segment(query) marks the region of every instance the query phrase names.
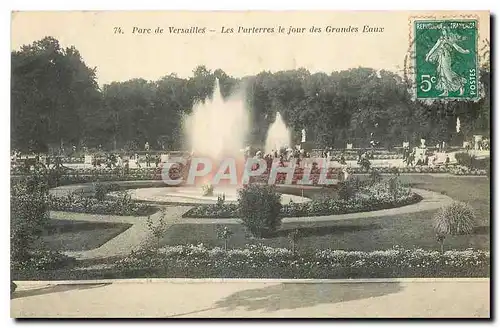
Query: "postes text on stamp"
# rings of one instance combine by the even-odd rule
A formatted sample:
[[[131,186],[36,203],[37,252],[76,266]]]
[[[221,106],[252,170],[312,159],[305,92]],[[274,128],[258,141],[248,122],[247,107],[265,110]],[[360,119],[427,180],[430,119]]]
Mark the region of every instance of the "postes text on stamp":
[[[415,48],[415,84],[417,98],[428,98],[440,99],[444,98],[473,99],[478,97],[477,39],[477,20],[416,20],[414,24]]]

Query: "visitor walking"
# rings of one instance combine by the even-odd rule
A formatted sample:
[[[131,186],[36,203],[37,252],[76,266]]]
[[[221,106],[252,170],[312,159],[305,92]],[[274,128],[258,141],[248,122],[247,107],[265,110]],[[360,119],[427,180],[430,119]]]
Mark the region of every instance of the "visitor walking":
[[[138,154],[135,154],[135,164],[137,168],[141,168],[140,159]]]
[[[125,159],[124,162],[124,171],[127,176],[129,172],[129,159]]]
[[[342,153],[340,159],[339,163],[343,165],[346,165],[347,164],[345,158],[344,153]]]
[[[415,157],[415,153],[413,152],[409,154],[407,160],[407,166],[413,166],[413,164]]]
[[[120,168],[123,166],[123,161],[121,155],[118,155],[116,161],[116,166]]]
[[[11,164],[14,169],[17,165],[17,160],[18,158],[17,153],[18,152],[14,151],[12,156],[11,159]]]

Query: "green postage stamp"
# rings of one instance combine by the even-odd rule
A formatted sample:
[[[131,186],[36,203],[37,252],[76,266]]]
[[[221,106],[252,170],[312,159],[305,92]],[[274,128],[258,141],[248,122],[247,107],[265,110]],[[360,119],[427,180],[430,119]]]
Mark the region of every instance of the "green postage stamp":
[[[415,20],[414,25],[415,49],[415,62],[416,92],[417,98],[442,98],[473,99],[478,97],[477,29],[477,20]]]

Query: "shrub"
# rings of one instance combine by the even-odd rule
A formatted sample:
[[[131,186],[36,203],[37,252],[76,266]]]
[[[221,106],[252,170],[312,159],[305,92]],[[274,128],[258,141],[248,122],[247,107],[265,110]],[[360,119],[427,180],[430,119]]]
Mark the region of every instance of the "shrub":
[[[41,175],[37,172],[11,187],[11,233],[10,237],[11,243],[11,260],[15,262],[25,262],[31,258],[35,240],[39,238],[44,227],[49,219],[48,194],[48,188]]]
[[[457,153],[455,154],[455,158],[458,164],[470,168],[474,168],[476,159],[474,155],[469,155],[471,154],[464,152],[460,152],[462,153]]]
[[[363,157],[360,161],[360,163],[359,163],[363,171],[368,172],[371,166],[371,162],[365,157]]]
[[[64,170],[64,169],[60,167],[55,167],[57,168],[52,168],[46,172],[47,179],[49,187],[56,187],[60,185],[61,185],[61,181],[63,180]]]
[[[455,156],[458,165],[466,167],[471,170],[483,170],[487,171],[489,169],[490,163],[490,159],[489,157],[480,159],[477,158],[473,155],[469,155],[471,154],[463,152],[461,153],[456,153]]]
[[[350,179],[343,181],[339,182],[338,187],[338,192],[339,198],[346,201],[352,199],[359,191],[363,186],[363,184],[359,178],[357,177],[351,177]]]
[[[467,204],[459,202],[455,202],[441,209],[434,215],[434,228],[437,236],[437,240],[441,243],[441,251],[444,252],[444,242],[446,235],[458,235],[471,233],[473,229],[475,221],[475,216],[472,208]]]
[[[382,177],[381,173],[377,171],[372,169],[369,175],[369,180],[371,185],[378,183],[382,181]]]
[[[338,185],[338,193],[339,199],[347,201],[348,200],[353,198],[355,194],[355,190],[353,188],[351,184],[349,184],[348,180],[344,181],[341,181]]]
[[[95,186],[94,193],[94,198],[95,198],[100,201],[103,201],[108,191],[108,189],[105,185],[101,183],[97,183]]]
[[[396,201],[398,196],[398,192],[400,189],[399,178],[398,180],[397,176],[393,176],[395,177],[391,177],[387,182],[388,190],[389,192],[392,196],[395,201]]]
[[[238,191],[238,205],[239,213],[245,227],[256,237],[263,237],[275,232],[281,224],[281,220],[280,213],[282,205],[281,204],[281,195],[276,191],[276,187],[272,185],[264,185],[250,184],[252,185],[247,185]]]
[[[36,170],[29,175],[11,186],[11,268],[14,270],[46,270],[60,268],[75,260],[58,252],[35,248],[36,242],[49,220],[49,208],[48,181],[46,178],[46,171],[42,170]]]

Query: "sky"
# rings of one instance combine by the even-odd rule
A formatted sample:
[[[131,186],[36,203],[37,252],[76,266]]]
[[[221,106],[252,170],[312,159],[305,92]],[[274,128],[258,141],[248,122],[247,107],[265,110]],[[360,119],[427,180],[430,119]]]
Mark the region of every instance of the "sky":
[[[479,22],[479,44],[485,38],[490,39],[489,12],[479,12],[354,12],[350,11],[340,12],[197,12],[119,11],[97,12],[85,11],[69,12],[16,12],[12,14],[11,31],[11,50],[18,50],[21,45],[29,44],[46,36],[56,37],[63,47],[76,46],[88,66],[97,68],[98,83],[102,85],[115,81],[124,81],[134,78],[155,80],[175,72],[179,77],[190,77],[195,66],[204,65],[213,70],[220,68],[230,75],[237,77],[256,74],[264,70],[273,72],[303,67],[313,72],[332,72],[361,66],[403,72],[405,56],[408,52],[412,34],[411,23],[415,16],[453,19],[476,18]],[[221,33],[232,28],[236,32],[240,27],[246,30],[253,28],[275,28],[273,33]],[[205,33],[181,34],[170,33],[170,28],[201,29],[205,28]],[[327,26],[351,30],[358,27],[358,32],[326,33]],[[383,29],[382,32],[362,32],[365,27]],[[289,27],[306,30],[305,32],[288,34]],[[312,27],[323,29],[320,33],[310,33]],[[277,33],[279,25],[285,29],[283,34]],[[156,28],[163,29],[163,33],[154,33]],[[149,29],[151,33],[136,33]],[[116,33],[118,26],[123,33]]]

